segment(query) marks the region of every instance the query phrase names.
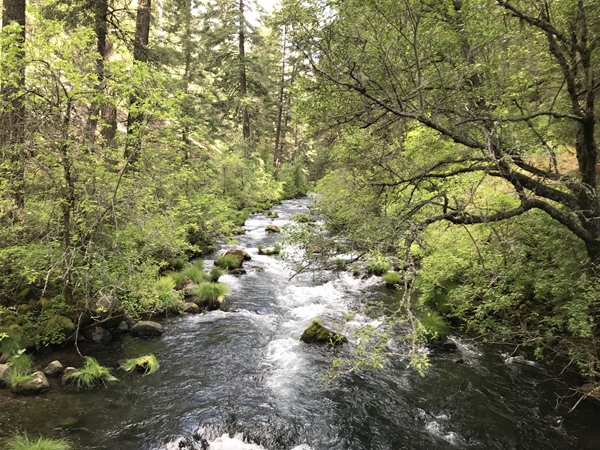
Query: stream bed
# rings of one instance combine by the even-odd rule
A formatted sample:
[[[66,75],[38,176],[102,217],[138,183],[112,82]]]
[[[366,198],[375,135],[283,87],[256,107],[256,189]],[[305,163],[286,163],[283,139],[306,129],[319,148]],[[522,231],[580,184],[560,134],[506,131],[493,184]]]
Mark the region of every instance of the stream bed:
[[[391,361],[381,370],[345,376],[331,383],[323,383],[321,378],[334,358],[333,351],[300,343],[299,337],[314,317],[320,317],[325,325],[340,321],[366,301],[387,301],[394,293],[384,288],[381,278],[358,279],[347,273],[301,274],[290,280],[292,273],[278,257],[258,255],[257,245],[273,246],[282,236],[265,232],[266,224],[285,225],[295,213],[306,213],[309,199],[289,200],[273,208],[280,216],[273,220],[262,214],[251,215],[238,242],[253,258],[244,265],[248,273],[242,276],[225,275],[220,280],[232,288],[222,310],[170,318],[162,321],[166,331],[160,338],[145,340],[129,337],[110,346],[93,348],[93,354],[103,365],[116,366],[122,359],[154,352],[161,364],[160,371],[147,377],[115,371],[121,382],[93,391],[79,391],[54,384],[48,393],[37,397],[19,397],[0,389],[0,438],[20,429],[34,435],[67,437],[79,449],[135,449],[285,450],[512,449],[600,449],[600,404],[584,400],[574,412],[566,414],[578,398],[562,383],[536,363],[457,338],[458,353],[431,354],[431,366],[424,378],[406,367],[405,361]],[[358,326],[374,319],[358,314],[352,319]],[[50,355],[68,361],[69,353]]]

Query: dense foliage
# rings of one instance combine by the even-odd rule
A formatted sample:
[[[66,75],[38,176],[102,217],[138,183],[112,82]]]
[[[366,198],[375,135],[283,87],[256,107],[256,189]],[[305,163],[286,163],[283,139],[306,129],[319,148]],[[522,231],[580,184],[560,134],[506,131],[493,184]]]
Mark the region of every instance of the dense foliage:
[[[301,88],[310,93],[300,107],[322,145],[310,172],[320,177],[318,209],[325,222],[318,235],[309,232],[310,226],[296,231],[292,238],[305,242],[314,258],[326,263],[337,254],[348,253],[356,259],[366,259],[369,273],[384,274],[395,264],[398,275],[385,274],[387,282],[399,288],[399,305],[380,341],[371,336],[371,355],[389,336],[385,333],[408,324],[415,332],[412,343],[443,336],[452,324],[495,342],[507,342],[535,350],[537,356],[558,353],[564,362],[595,378],[600,370],[596,340],[600,332],[600,300],[597,275],[600,258],[600,208],[597,184],[599,65],[600,7],[595,1],[456,0],[438,1],[285,0],[284,13],[290,22],[291,38],[312,66],[312,75],[301,79]]]
[[[97,302],[104,298],[119,298],[120,308],[110,314],[126,312],[138,315],[168,311],[180,300],[173,294],[173,280],[160,276],[165,270],[178,269],[189,259],[214,248],[217,239],[233,239],[250,212],[259,211],[288,196],[304,195],[307,186],[302,166],[305,156],[289,144],[306,139],[296,122],[293,96],[290,90],[292,72],[301,70],[286,52],[281,25],[249,2],[241,12],[235,2],[224,0],[175,0],[162,2],[101,0],[90,2],[29,1],[19,0],[5,0],[0,46],[0,128],[0,195],[0,331],[31,346],[58,344],[73,336],[80,321],[103,316]],[[245,108],[251,123],[251,136],[242,135],[240,109]],[[238,74],[242,65],[247,75],[246,93],[241,95]],[[240,32],[246,34],[245,56],[237,53]],[[276,114],[283,109],[286,123],[277,125]],[[274,156],[276,127],[278,132],[277,171]]]

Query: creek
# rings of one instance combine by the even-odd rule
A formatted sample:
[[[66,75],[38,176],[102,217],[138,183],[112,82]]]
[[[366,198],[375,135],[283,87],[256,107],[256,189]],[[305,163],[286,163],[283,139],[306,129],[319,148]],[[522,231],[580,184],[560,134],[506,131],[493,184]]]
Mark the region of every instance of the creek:
[[[308,199],[290,200],[272,208],[280,217],[271,221],[262,214],[251,215],[238,242],[253,258],[245,264],[248,274],[241,276],[224,275],[221,280],[232,288],[222,310],[196,315],[183,315],[162,321],[166,331],[160,338],[145,340],[129,337],[110,346],[94,348],[92,353],[103,365],[114,366],[124,359],[154,352],[162,365],[158,372],[146,377],[114,371],[121,380],[105,389],[84,392],[54,385],[48,393],[37,397],[15,397],[6,389],[0,390],[0,437],[18,429],[46,436],[66,436],[80,449],[341,450],[456,449],[600,449],[599,404],[584,400],[574,412],[566,413],[576,400],[571,391],[544,367],[521,357],[512,357],[498,348],[474,344],[457,337],[458,353],[430,354],[431,365],[424,378],[406,367],[406,361],[392,360],[379,370],[344,376],[331,383],[323,383],[321,377],[328,369],[334,356],[333,351],[301,343],[298,338],[314,317],[320,317],[324,324],[341,323],[350,312],[357,312],[365,301],[389,301],[395,293],[383,287],[382,278],[358,279],[347,273],[326,272],[294,276],[280,258],[258,255],[257,245],[273,246],[282,236],[265,232],[266,224],[285,225],[294,214],[307,212]],[[352,320],[357,326],[374,319],[357,313]],[[50,355],[69,362],[69,353]]]

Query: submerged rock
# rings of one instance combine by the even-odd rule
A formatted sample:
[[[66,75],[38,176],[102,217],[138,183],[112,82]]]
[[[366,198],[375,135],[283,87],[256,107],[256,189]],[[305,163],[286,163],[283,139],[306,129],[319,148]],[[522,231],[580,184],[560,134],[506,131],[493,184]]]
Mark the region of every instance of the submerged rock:
[[[16,394],[21,395],[37,395],[46,392],[49,388],[49,384],[47,379],[43,372],[40,371],[33,373],[29,379],[20,383],[11,386],[11,391]]]
[[[113,328],[113,333],[116,334],[124,334],[129,332],[130,328],[127,322],[126,321],[122,321],[117,324],[117,326]]]
[[[73,367],[66,367],[63,372],[62,379],[62,384],[66,384],[71,382],[71,378],[74,373],[77,372],[77,369]]]
[[[433,342],[429,344],[429,346],[432,350],[436,351],[445,352],[452,352],[457,350],[458,348],[456,343],[451,339],[447,339],[442,341],[443,340]]]
[[[229,274],[234,275],[243,275],[247,273],[246,269],[238,268],[229,271]]]
[[[313,343],[323,345],[335,346],[344,344],[349,341],[346,337],[327,328],[322,325],[317,321],[313,321],[311,325],[305,330],[300,338],[300,340],[306,343]]]
[[[281,231],[281,229],[277,226],[273,224],[271,224],[266,226],[265,231],[273,233],[280,233]]]
[[[183,311],[184,313],[195,314],[201,313],[200,312],[200,308],[197,304],[192,302],[189,302],[184,304]]]
[[[44,374],[49,377],[54,377],[56,378],[62,375],[64,368],[60,362],[60,361],[56,360],[51,362],[50,362],[43,371]]]
[[[69,428],[74,427],[80,424],[81,422],[81,418],[78,418],[71,416],[64,418],[58,420],[57,425],[58,427],[65,428]]]
[[[140,321],[133,326],[130,331],[133,336],[144,337],[149,337],[160,336],[164,331],[163,325],[153,321]]]
[[[109,331],[102,327],[94,326],[83,331],[83,336],[87,339],[95,343],[100,344],[105,344],[109,343],[112,339],[112,335]]]

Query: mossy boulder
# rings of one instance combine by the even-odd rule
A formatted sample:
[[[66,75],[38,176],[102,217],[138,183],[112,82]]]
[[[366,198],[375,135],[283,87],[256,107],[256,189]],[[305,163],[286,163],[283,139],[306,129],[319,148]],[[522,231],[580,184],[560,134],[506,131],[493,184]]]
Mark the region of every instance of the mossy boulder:
[[[301,341],[307,343],[331,346],[337,346],[348,342],[348,338],[325,327],[317,321],[313,321],[309,327],[305,330],[300,338]]]
[[[91,313],[97,318],[102,320],[110,317],[120,309],[121,305],[121,301],[115,296],[108,296],[108,295],[100,298],[94,303],[90,309]]]
[[[50,362],[43,371],[46,376],[48,377],[52,377],[57,378],[61,376],[64,370],[64,368],[62,364],[57,360],[53,360],[55,361]]]
[[[4,386],[8,385],[9,381],[10,373],[11,370],[10,365],[6,364],[0,364],[0,386]]]
[[[112,335],[109,331],[102,327],[98,326],[94,326],[84,330],[82,334],[86,339],[98,344],[105,344],[109,343],[112,339]]]
[[[266,232],[275,233],[280,233],[281,231],[281,229],[277,226],[273,224],[270,224],[266,226],[265,230]]]
[[[43,372],[39,371],[34,373],[26,380],[22,382],[15,384],[11,385],[11,391],[16,394],[21,395],[37,395],[46,392],[49,388],[49,384],[47,379]]]
[[[71,319],[65,316],[56,315],[50,318],[42,323],[42,327],[47,331],[45,332],[50,332],[63,335],[65,339],[69,338],[75,331],[76,327]]]
[[[161,324],[151,321],[140,321],[133,326],[130,331],[133,336],[144,337],[150,337],[159,336],[164,333],[164,329]]]
[[[248,252],[242,249],[232,249],[217,257],[215,261],[215,265],[224,269],[230,270],[232,269],[241,268],[245,261],[251,260],[251,257]]]
[[[200,313],[200,308],[196,303],[192,302],[187,302],[184,307],[183,310],[184,313],[192,314],[196,314]]]
[[[74,367],[69,366],[64,369],[63,374],[61,379],[63,384],[70,384],[72,377],[77,371],[78,370]]]

